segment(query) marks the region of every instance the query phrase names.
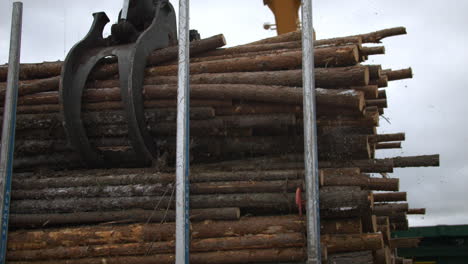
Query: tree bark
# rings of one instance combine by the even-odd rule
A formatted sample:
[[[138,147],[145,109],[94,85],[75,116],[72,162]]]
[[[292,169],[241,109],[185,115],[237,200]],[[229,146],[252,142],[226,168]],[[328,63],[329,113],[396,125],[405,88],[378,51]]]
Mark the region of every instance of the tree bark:
[[[206,84],[202,85],[196,84],[191,84],[191,98],[201,100],[233,100],[231,99],[288,104],[300,104],[302,99],[302,89],[280,86],[249,85],[231,84]],[[362,92],[351,90],[342,90],[316,89],[317,105],[350,108],[362,111],[365,104],[364,96]],[[83,96],[84,100],[89,103],[116,101],[121,101],[120,89],[116,88],[108,88],[104,89],[90,89],[86,90]],[[145,100],[151,100],[172,99],[176,98],[177,89],[177,85],[144,85],[144,94]],[[58,92],[48,92],[48,93],[23,96],[18,99],[18,105],[33,105],[58,104],[59,97]]]
[[[8,250],[29,250],[59,247],[69,247],[93,245],[134,243],[140,243],[156,241],[171,241],[175,240],[175,223],[167,223],[159,224],[145,224],[98,226],[51,229],[44,230],[20,231],[10,232]],[[304,217],[291,215],[285,216],[251,217],[245,217],[235,221],[209,221],[193,223],[191,226],[191,239],[235,237],[250,235],[303,232],[305,229]]]
[[[171,222],[175,221],[175,211],[171,210],[152,210],[130,209],[132,210],[120,211],[81,212],[69,213],[63,213],[57,214],[49,212],[42,214],[14,214],[10,215],[10,225],[22,228],[40,228],[54,226],[91,224],[104,223],[123,223],[146,222],[162,222],[164,221]],[[194,222],[198,221],[213,220],[237,220],[240,216],[240,208],[227,208],[203,209],[191,209],[190,216],[190,220]]]
[[[9,252],[8,258],[10,261],[21,260],[43,260],[93,257],[122,256],[173,253],[175,241],[167,241],[157,242],[143,243],[110,244],[95,246],[90,245],[73,247],[60,247],[48,249],[34,250],[21,250]],[[248,236],[198,239],[192,239],[190,249],[191,252],[208,252],[224,250],[264,249],[273,248],[279,248],[300,247],[304,245],[305,241],[305,236],[301,233],[286,233],[284,234],[264,234]]]
[[[399,179],[393,178],[373,178],[366,176],[358,175],[360,176],[344,176],[334,177],[320,176],[320,182],[321,186],[358,186],[364,189],[372,190],[385,191],[397,191],[399,188]],[[374,194],[378,195],[379,193]],[[378,200],[375,201],[378,202]]]
[[[63,199],[75,197],[85,198],[104,197],[124,197],[147,196],[158,196],[170,193],[174,186],[174,182],[167,184],[139,184],[111,186],[98,186],[94,185],[85,187],[51,188],[36,190],[16,190],[12,191],[12,199],[16,200],[37,199]],[[293,192],[304,185],[302,180],[285,180],[283,181],[242,181],[191,183],[190,188],[190,193],[195,195],[198,194],[223,194],[246,193],[258,192],[261,193],[270,193]]]
[[[383,71],[383,74],[387,76],[388,77],[388,81],[400,80],[405,79],[409,79],[413,77],[412,68],[406,68],[408,69],[394,70],[396,71],[388,70]]]
[[[36,174],[38,179],[26,178],[18,178],[16,173],[12,186],[14,190],[28,190],[50,188],[85,187],[94,185],[101,186],[129,185],[140,184],[158,184],[171,183],[175,181],[175,175],[172,173],[165,173],[155,172],[145,169],[115,169],[111,170],[105,170],[69,171],[52,173]],[[235,181],[268,181],[295,180],[303,178],[303,170],[272,170],[268,171],[217,171],[195,172],[190,174],[190,183],[214,182]]]
[[[374,264],[372,251],[357,251],[359,252],[354,252],[335,254],[331,254],[328,258],[328,263],[331,264]]]
[[[59,62],[52,62],[29,64],[25,64],[21,65],[20,74],[20,79],[23,80],[46,78],[60,75],[61,73],[62,62],[58,61]],[[224,36],[220,34],[204,39],[197,41],[192,41],[190,44],[190,54],[194,55],[198,54],[224,46],[226,43]],[[157,50],[150,54],[147,60],[147,65],[153,65],[167,61],[169,61],[177,58],[178,52],[178,46],[173,46],[158,50]],[[114,64],[102,64],[95,69],[93,75],[98,76],[109,77],[119,72],[118,69],[117,64],[113,63]],[[5,81],[7,74],[7,66],[2,66],[0,69],[0,81]]]
[[[199,264],[204,264],[208,263],[212,264],[223,263],[229,264],[248,263],[282,262],[297,262],[304,261],[307,256],[306,249],[303,247],[298,247],[294,248],[266,249],[235,250],[212,252],[195,252],[190,255],[190,263]],[[104,263],[111,264],[173,264],[175,260],[175,256],[172,254],[157,254],[153,255],[117,257],[107,257],[74,259],[60,260],[50,260],[29,262],[27,261],[11,261],[8,263],[17,264],[100,264]]]
[[[366,234],[339,235],[326,235],[321,237],[322,243],[326,245],[328,253],[330,254],[342,252],[367,251],[368,250],[376,250],[380,249],[384,247],[383,241],[381,233],[370,233]]]
[[[407,193],[405,192],[391,192],[387,193],[374,193],[374,201],[377,202],[389,202],[402,201],[406,201],[407,199]]]
[[[16,200],[12,201],[11,208],[12,213],[66,213],[88,211],[97,211],[102,210],[106,211],[115,210],[141,209],[150,210],[156,208],[164,208],[168,207],[173,208],[173,200],[167,196],[112,197],[94,198],[74,198],[47,200]],[[207,195],[195,195],[191,196],[191,208],[197,209],[204,208],[213,208],[236,207],[248,209],[260,209],[275,212],[289,211],[295,208],[295,195],[287,193],[251,193],[249,194],[229,194]],[[329,216],[339,208],[349,207],[351,209],[367,210],[373,206],[369,200],[369,192],[360,190],[352,187],[325,187],[320,190],[321,199],[320,206],[324,211],[330,211]]]
[[[391,215],[398,212],[407,212],[408,210],[408,203],[389,203],[387,204],[377,205],[377,203],[374,207],[373,211],[375,215],[380,216],[386,216]]]
[[[426,213],[426,209],[424,208],[410,208],[412,209],[408,209],[407,214],[418,214],[425,215]]]

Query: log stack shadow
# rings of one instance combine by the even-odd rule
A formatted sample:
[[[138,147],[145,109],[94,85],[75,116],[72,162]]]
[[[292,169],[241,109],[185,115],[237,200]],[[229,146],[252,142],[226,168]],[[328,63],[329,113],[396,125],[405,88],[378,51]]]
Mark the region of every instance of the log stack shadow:
[[[146,123],[161,154],[152,168],[136,168],[129,145],[126,115],[122,109],[116,65],[110,62],[98,66],[90,77],[83,98],[82,115],[90,142],[98,149],[117,152],[130,158],[117,161],[106,169],[88,169],[68,141],[62,125],[58,88],[61,62],[26,65],[22,66],[15,150],[15,174],[12,194],[8,259],[10,263],[174,263],[174,182],[176,98],[177,48],[171,47],[156,52],[148,59],[144,90]],[[304,262],[306,255],[305,221],[302,209],[304,197],[301,52],[300,31],[230,48],[219,48],[226,43],[221,35],[191,43],[191,163],[191,263],[283,263]],[[367,57],[385,53],[384,47],[365,45],[369,43],[379,43],[384,38],[407,33],[404,28],[393,28],[360,35],[316,41],[316,69],[321,231],[322,256],[324,263],[401,263],[394,253],[397,248],[417,246],[419,238],[393,239],[390,231],[408,229],[407,215],[425,213],[425,209],[411,209],[406,201],[406,192],[400,192],[398,178],[387,177],[395,168],[439,166],[439,155],[375,158],[376,150],[399,148],[405,139],[405,133],[379,134],[376,129],[387,105],[386,89],[388,82],[412,77],[411,68],[399,70],[383,70],[381,65],[366,65]],[[0,82],[6,78],[6,72],[0,66]]]

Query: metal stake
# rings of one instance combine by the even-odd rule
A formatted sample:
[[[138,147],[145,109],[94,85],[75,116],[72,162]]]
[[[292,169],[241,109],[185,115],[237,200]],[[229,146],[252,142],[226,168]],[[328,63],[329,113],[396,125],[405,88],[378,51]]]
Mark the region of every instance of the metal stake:
[[[121,14],[121,19],[126,20],[128,15],[129,4],[130,0],[124,0],[123,6]]]
[[[189,264],[189,248],[190,244],[189,235],[189,138],[189,121],[190,90],[189,83],[189,0],[179,0],[179,37],[178,41],[179,45],[178,84],[177,108],[176,169],[176,264]]]
[[[314,53],[314,47],[312,13],[312,0],[302,0],[302,42],[303,62],[302,66],[303,88],[304,134],[304,149],[306,199],[307,221],[307,248],[308,255],[307,264],[317,264],[321,263],[320,237],[319,200],[318,162],[317,147],[316,111],[315,92]]]
[[[4,107],[3,125],[1,142],[0,157],[0,177],[1,213],[1,227],[2,231],[1,235],[0,254],[0,263],[5,263],[6,259],[7,242],[11,191],[11,185],[13,169],[14,146],[15,136],[16,111],[18,92],[19,75],[22,20],[22,14],[23,6],[21,2],[14,2],[13,5],[10,44],[9,58],[7,82],[6,93]]]

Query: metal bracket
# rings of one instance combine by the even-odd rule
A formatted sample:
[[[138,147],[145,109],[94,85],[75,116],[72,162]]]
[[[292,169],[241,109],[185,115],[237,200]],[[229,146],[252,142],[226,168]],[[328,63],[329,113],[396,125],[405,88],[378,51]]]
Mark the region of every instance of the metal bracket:
[[[113,35],[108,39],[103,38],[102,33],[105,26],[109,21],[107,15],[103,12],[93,14],[94,20],[90,30],[83,40],[77,43],[70,51],[65,59],[60,82],[60,106],[64,119],[63,124],[69,140],[72,145],[79,153],[83,161],[88,165],[94,167],[103,167],[119,164],[129,158],[109,151],[101,151],[90,144],[81,116],[82,97],[86,82],[90,73],[97,63],[106,57],[113,56],[117,57],[119,73],[120,89],[125,113],[127,117],[129,138],[135,159],[140,165],[148,165],[157,157],[157,147],[147,128],[144,115],[143,90],[144,72],[148,55],[156,49],[163,48],[175,43],[177,39],[176,32],[176,21],[174,9],[168,1],[155,1],[154,15],[148,26],[140,31],[139,30],[144,21],[134,25],[137,34],[134,42],[126,43],[129,39],[123,40]],[[140,10],[130,4],[128,19],[135,17],[139,15],[131,13]],[[124,23],[132,23],[132,20],[128,20]],[[121,25],[121,21],[113,26]]]

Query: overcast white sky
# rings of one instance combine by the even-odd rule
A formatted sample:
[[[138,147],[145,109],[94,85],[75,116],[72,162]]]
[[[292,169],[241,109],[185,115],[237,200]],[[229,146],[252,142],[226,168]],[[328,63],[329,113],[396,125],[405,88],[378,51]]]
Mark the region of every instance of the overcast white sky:
[[[389,27],[406,26],[409,34],[384,40],[387,54],[382,56],[372,56],[370,63],[381,64],[385,68],[397,69],[412,66],[415,75],[412,80],[392,82],[387,90],[389,105],[385,115],[392,124],[381,121],[380,133],[406,132],[407,138],[401,151],[380,151],[380,157],[398,155],[441,154],[441,168],[396,169],[394,176],[401,178],[401,190],[408,192],[410,206],[414,208],[427,207],[427,215],[410,217],[410,225],[457,224],[468,224],[468,166],[466,162],[468,139],[466,120],[468,91],[465,86],[468,82],[468,73],[466,69],[468,38],[467,34],[468,16],[468,1],[456,0],[437,1],[433,0],[396,0],[392,1],[362,0],[347,1],[337,0],[314,0],[314,25],[319,39],[368,32]],[[92,12],[105,11],[114,23],[122,1],[102,0],[24,0],[24,12],[22,62],[34,62],[62,60],[70,47],[86,34],[92,21]],[[229,45],[236,45],[275,35],[274,31],[265,31],[262,26],[264,22],[275,22],[269,8],[263,7],[263,0],[239,0],[235,1],[209,0],[191,1],[191,27],[198,29],[203,38],[223,32]],[[0,5],[0,65],[7,62],[12,0],[1,0]],[[179,1],[171,1],[177,10]]]

